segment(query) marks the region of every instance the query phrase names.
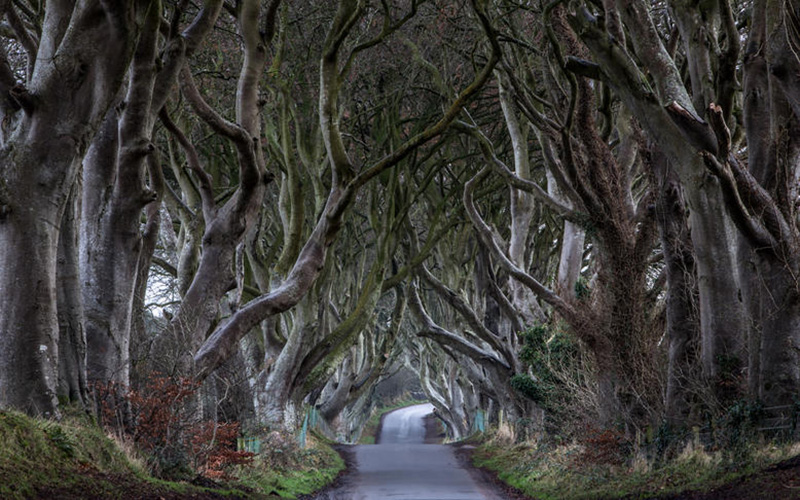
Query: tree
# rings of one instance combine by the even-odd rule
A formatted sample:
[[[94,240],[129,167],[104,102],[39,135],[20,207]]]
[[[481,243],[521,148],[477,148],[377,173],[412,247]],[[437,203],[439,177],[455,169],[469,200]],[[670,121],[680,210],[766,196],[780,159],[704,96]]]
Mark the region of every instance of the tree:
[[[323,48],[320,64],[319,114],[322,137],[331,171],[331,186],[322,212],[285,280],[270,292],[253,300],[239,310],[207,339],[197,352],[195,358],[199,377],[205,377],[234,351],[239,340],[260,322],[297,304],[311,287],[324,265],[328,248],[340,230],[343,218],[362,187],[368,182],[399,163],[419,148],[444,132],[465,105],[480,89],[489,77],[499,55],[493,50],[489,59],[477,73],[474,78],[446,108],[443,116],[420,132],[410,137],[373,164],[356,172],[345,147],[338,119],[338,100],[342,85],[352,62],[358,53],[375,45],[396,28],[389,19],[375,39],[354,46],[342,69],[340,61],[343,45],[358,19],[364,14],[363,6],[351,1],[341,1]],[[484,29],[489,29],[482,6],[475,4],[474,9]],[[412,2],[412,12],[417,3]]]
[[[793,129],[798,118],[793,104],[798,89],[787,77],[798,64],[791,48],[796,45],[796,13],[787,5],[754,2],[741,11],[751,19],[745,52],[740,53],[740,37],[731,3],[726,1],[685,10],[680,2],[672,2],[673,11],[681,14],[674,18],[690,71],[687,88],[645,2],[630,2],[626,9],[610,3],[603,14],[619,21],[616,26],[627,31],[634,50],[630,52],[620,45],[623,39],[609,37],[588,7],[571,19],[599,67],[601,78],[611,86],[657,144],[678,173],[689,207],[699,286],[703,371],[724,401],[731,398],[723,382],[736,378],[743,364],[743,346],[749,345],[748,374],[751,396],[772,404],[789,404],[798,382],[794,350],[787,347],[796,341],[796,289],[791,283],[797,236],[794,214],[794,182],[787,182],[797,167]],[[731,220],[741,234],[741,267],[737,265],[728,231]],[[742,61],[743,92],[737,93],[737,62]]]
[[[8,43],[1,48],[0,63],[3,122],[7,124],[3,131],[0,158],[0,247],[5,259],[0,271],[0,293],[4,299],[0,320],[0,406],[21,408],[33,414],[57,415],[57,400],[59,330],[56,299],[57,295],[56,277],[59,231],[79,170],[80,161],[120,87],[134,52],[145,15],[152,5],[148,0],[122,3],[84,2],[74,6],[68,2],[48,2],[41,11],[28,10],[6,1],[0,7],[15,29],[15,41],[24,47],[27,59],[23,76],[18,77],[10,66]]]

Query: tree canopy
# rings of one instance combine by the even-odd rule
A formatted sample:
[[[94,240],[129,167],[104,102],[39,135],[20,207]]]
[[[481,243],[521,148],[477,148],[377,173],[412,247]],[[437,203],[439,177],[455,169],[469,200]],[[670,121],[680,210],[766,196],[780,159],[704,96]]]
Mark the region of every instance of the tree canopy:
[[[194,408],[199,415],[274,427],[294,427],[303,404],[319,408],[324,419],[349,437],[357,435],[382,382],[401,369],[412,371],[455,437],[467,434],[479,409],[512,422],[519,435],[592,421],[633,433],[660,424],[688,428],[744,399],[780,408],[794,406],[800,386],[800,272],[797,177],[800,166],[800,9],[787,2],[648,0],[561,1],[472,0],[206,1],[161,0],[58,2],[0,1],[0,115],[0,406],[55,417],[68,401],[92,409],[103,391],[144,387],[153,373],[192,380],[204,388]]]

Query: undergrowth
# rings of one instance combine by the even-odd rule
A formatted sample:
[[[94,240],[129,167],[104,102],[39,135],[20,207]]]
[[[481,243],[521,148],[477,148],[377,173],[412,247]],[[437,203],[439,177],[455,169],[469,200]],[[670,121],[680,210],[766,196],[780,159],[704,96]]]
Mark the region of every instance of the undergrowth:
[[[197,474],[213,479],[229,479],[226,470],[232,466],[246,463],[252,459],[253,453],[236,450],[236,440],[240,433],[240,424],[236,422],[222,422],[211,420],[196,420],[191,415],[199,385],[189,378],[173,378],[152,374],[139,390],[119,386],[112,382],[97,385],[94,392],[97,402],[98,417],[103,426],[122,440],[132,442],[145,458],[150,472],[159,477],[167,479],[184,479]]]
[[[286,446],[272,446],[268,452],[260,454],[247,464],[235,464],[226,459],[225,476],[210,480],[180,482],[157,479],[150,475],[150,460],[142,449],[135,446],[132,440],[108,434],[81,411],[65,409],[65,416],[60,422],[34,418],[12,411],[0,411],[0,500],[64,498],[114,498],[118,499],[149,498],[225,498],[229,499],[292,498],[313,492],[331,482],[345,466],[338,454],[322,439],[310,437],[306,450],[299,449],[294,438],[284,439]],[[214,469],[215,464],[207,462],[208,453],[203,451],[199,453],[203,463]]]
[[[510,445],[506,442],[492,437],[478,447],[473,457],[475,465],[495,471],[501,480],[536,499],[586,499],[645,498],[675,494],[685,491],[708,491],[800,453],[800,444],[750,444],[746,452],[735,455],[721,451],[708,451],[695,441],[690,442],[675,456],[668,460],[656,460],[631,451],[630,444],[620,440],[620,436],[607,431],[588,435],[584,443],[561,444],[544,442]]]
[[[201,495],[214,491],[214,498],[244,498],[248,495],[236,489],[212,489],[177,483],[157,480],[149,476],[143,461],[130,447],[126,450],[81,412],[67,410],[63,412],[67,415],[60,422],[34,418],[12,411],[0,411],[0,498],[7,500],[41,498],[116,498],[167,497]]]
[[[285,448],[280,456],[274,453],[257,455],[252,464],[237,467],[235,473],[241,483],[250,488],[283,498],[295,498],[300,495],[310,494],[332,482],[345,467],[345,463],[336,451],[331,448],[320,436],[308,435],[306,450],[295,447]]]

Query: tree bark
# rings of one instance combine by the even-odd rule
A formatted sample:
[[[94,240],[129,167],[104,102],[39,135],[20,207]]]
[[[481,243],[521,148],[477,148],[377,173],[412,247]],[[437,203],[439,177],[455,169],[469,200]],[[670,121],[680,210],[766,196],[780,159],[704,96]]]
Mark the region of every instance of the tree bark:
[[[666,269],[667,287],[666,312],[667,321],[666,334],[668,341],[668,356],[667,383],[665,400],[666,420],[670,425],[685,428],[693,424],[692,412],[696,405],[698,392],[702,390],[698,383],[699,319],[697,308],[697,289],[694,282],[695,271],[694,258],[681,189],[678,179],[663,156],[658,155],[653,163],[654,180],[657,185],[656,213]]]
[[[80,282],[79,260],[79,215],[81,211],[81,187],[79,182],[73,186],[62,220],[59,238],[57,273],[58,292],[57,301],[59,324],[58,370],[59,374],[58,395],[60,401],[73,402],[85,407],[88,402],[88,388],[86,376],[86,358],[87,350],[84,323],[84,313]]]
[[[35,187],[15,182],[14,193],[24,199],[6,198],[13,211],[0,224],[0,246],[3,250],[3,263],[0,267],[0,295],[4,298],[3,311],[0,318],[0,408],[15,408],[30,414],[51,417],[57,416],[57,399],[58,321],[56,307],[56,275],[59,210],[51,204],[52,198],[38,194]],[[17,163],[16,169],[38,170],[43,167],[39,164]],[[7,166],[13,161],[7,153],[0,156],[0,162]],[[65,205],[66,199],[58,205]]]

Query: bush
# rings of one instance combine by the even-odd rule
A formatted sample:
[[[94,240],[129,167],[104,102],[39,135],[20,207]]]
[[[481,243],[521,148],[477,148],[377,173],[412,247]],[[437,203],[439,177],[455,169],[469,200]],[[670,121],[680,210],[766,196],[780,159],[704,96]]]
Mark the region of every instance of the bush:
[[[535,382],[531,377],[525,374],[516,374],[511,377],[510,382],[511,387],[522,395],[541,405],[546,404],[547,394],[547,390],[543,387]]]
[[[252,453],[236,450],[236,439],[240,431],[239,422],[224,423],[212,421],[194,421],[186,414],[192,406],[199,386],[193,380],[186,378],[170,378],[156,373],[146,381],[142,389],[134,390],[123,388],[114,383],[95,386],[96,407],[103,427],[113,430],[118,436],[131,440],[137,448],[146,454],[148,467],[153,474],[162,477],[185,477],[193,472],[213,478],[223,478],[227,467],[248,462],[254,457]]]
[[[519,355],[520,359],[527,367],[529,373],[520,373],[513,375],[509,382],[515,391],[533,401],[546,411],[550,419],[564,423],[566,418],[575,418],[580,412],[573,411],[575,406],[583,397],[577,392],[585,389],[586,381],[583,372],[583,361],[575,341],[557,325],[538,324],[520,334],[521,344]]]
[[[580,466],[589,465],[602,465],[619,466],[623,465],[630,454],[632,450],[632,443],[625,437],[624,433],[614,429],[600,429],[587,426],[582,440],[584,447],[582,452],[575,458],[576,464]]]

